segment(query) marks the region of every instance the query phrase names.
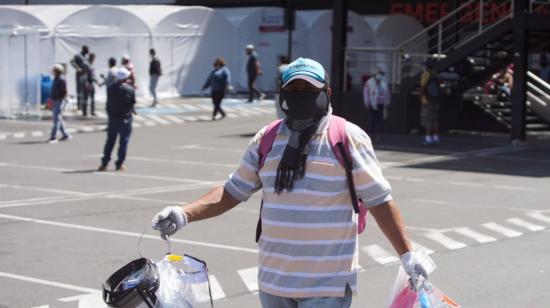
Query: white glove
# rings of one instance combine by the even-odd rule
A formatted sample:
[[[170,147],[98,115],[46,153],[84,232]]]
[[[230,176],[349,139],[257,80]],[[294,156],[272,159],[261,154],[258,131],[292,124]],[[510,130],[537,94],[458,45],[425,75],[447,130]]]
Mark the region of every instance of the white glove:
[[[423,252],[419,251],[414,251],[412,252],[408,252],[400,256],[401,263],[405,271],[410,277],[410,284],[412,289],[416,291],[420,290],[424,286],[428,279],[428,274],[432,272],[436,267],[434,262],[428,255]]]
[[[186,214],[180,206],[168,206],[161,211],[155,215],[152,221],[152,228],[159,231],[162,239],[167,240],[167,236],[170,236],[177,232],[180,228],[186,225],[188,221]]]

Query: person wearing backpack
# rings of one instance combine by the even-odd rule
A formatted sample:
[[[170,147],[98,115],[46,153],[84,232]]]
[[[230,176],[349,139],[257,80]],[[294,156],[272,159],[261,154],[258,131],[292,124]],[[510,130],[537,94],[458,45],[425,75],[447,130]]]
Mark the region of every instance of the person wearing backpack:
[[[431,59],[426,60],[424,70],[421,75],[420,84],[420,100],[421,104],[420,117],[420,124],[425,127],[425,138],[423,142],[424,145],[432,145],[440,143],[439,132],[439,111],[441,91],[437,74],[434,69],[435,60],[430,58]]]
[[[331,89],[323,66],[312,59],[300,58],[290,64],[282,71],[279,105],[287,117],[268,124],[256,134],[243,157],[240,165],[223,186],[216,187],[199,199],[184,206],[168,206],[153,217],[153,228],[160,231],[161,237],[165,239],[189,223],[217,216],[233,208],[261,189],[263,197],[256,234],[259,250],[259,296],[262,307],[351,307],[352,294],[357,293],[358,253],[358,233],[364,230],[365,214],[368,209],[385,235],[401,258],[404,269],[411,276],[412,286],[418,287],[422,276],[427,279],[426,269],[422,265],[423,255],[412,251],[400,212],[391,195],[391,188],[383,176],[368,135],[357,126],[333,115],[330,105]]]

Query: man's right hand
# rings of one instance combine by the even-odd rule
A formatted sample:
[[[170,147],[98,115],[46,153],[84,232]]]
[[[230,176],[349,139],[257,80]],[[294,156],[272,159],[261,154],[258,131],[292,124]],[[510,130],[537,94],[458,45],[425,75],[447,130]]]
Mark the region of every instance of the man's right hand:
[[[160,233],[162,239],[167,240],[167,236],[170,236],[174,234],[182,227],[186,225],[188,221],[186,216],[181,206],[168,206],[161,211],[155,215],[152,221],[152,225],[153,229],[158,230]]]

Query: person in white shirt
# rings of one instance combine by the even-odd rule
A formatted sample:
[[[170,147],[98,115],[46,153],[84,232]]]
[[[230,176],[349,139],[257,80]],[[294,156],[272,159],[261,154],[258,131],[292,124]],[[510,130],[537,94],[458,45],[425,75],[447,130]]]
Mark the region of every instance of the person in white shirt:
[[[377,68],[374,75],[365,82],[363,90],[363,100],[368,112],[367,117],[367,132],[374,140],[375,136],[383,131],[384,115],[386,107],[390,104],[391,98],[387,82],[383,78],[385,74],[381,68]]]

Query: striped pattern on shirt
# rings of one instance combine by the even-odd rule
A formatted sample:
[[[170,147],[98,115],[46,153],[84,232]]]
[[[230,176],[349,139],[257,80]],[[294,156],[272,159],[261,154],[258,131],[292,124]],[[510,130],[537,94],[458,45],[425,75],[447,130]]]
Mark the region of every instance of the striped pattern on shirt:
[[[305,176],[295,182],[293,190],[289,192],[285,191],[279,195],[274,192],[274,183],[278,165],[288,141],[289,130],[284,123],[280,127],[272,149],[267,156],[263,167],[259,170],[259,143],[265,131],[265,127],[253,138],[238,168],[230,177],[225,186],[226,191],[239,200],[244,201],[261,188],[263,193],[262,234],[259,243],[259,287],[263,292],[289,298],[318,297],[344,297],[347,284],[356,293],[356,279],[358,264],[358,246],[357,225],[358,219],[353,209],[345,171],[334,155],[328,140],[327,120],[319,128],[310,141]],[[346,128],[353,162],[353,175],[357,191],[367,207],[372,207],[391,200],[390,185],[383,177],[379,163],[375,156],[370,140],[366,133],[354,124],[348,123]]]

